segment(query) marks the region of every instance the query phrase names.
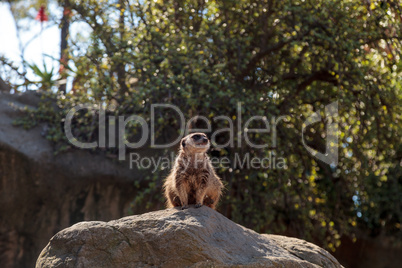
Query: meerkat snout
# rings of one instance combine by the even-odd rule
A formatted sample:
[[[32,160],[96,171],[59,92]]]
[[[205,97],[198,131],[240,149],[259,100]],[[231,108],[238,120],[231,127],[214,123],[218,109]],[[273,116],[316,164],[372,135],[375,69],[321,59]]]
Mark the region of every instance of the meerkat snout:
[[[208,140],[208,139],[205,135],[199,134],[193,134],[195,135],[191,136],[192,139],[197,142],[207,142]]]

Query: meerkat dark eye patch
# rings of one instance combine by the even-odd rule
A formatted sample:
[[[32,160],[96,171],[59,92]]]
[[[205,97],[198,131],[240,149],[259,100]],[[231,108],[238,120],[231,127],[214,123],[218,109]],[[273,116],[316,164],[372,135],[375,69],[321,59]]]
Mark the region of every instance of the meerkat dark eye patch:
[[[185,140],[183,139],[181,143],[181,144],[184,149],[185,145]]]
[[[197,134],[191,137],[195,140],[197,140],[201,139],[201,135]]]

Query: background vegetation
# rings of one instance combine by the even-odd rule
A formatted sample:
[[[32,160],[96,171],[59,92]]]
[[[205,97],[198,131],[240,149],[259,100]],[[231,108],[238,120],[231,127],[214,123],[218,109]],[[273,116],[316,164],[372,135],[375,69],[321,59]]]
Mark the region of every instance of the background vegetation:
[[[60,0],[56,3],[64,8],[63,19],[59,21],[61,29],[67,29],[60,58],[61,65],[60,78],[73,77],[72,89],[68,92],[54,80],[47,69],[31,66],[40,79],[35,83],[22,78],[23,83],[11,83],[13,91],[23,91],[28,85],[44,92],[59,105],[56,109],[44,101],[40,109],[31,112],[18,122],[28,127],[44,121],[50,124],[47,138],[53,141],[57,151],[67,150],[71,146],[65,139],[62,121],[69,108],[80,103],[101,103],[110,115],[139,115],[149,119],[151,103],[169,103],[179,106],[187,119],[198,114],[211,118],[218,115],[225,115],[235,119],[237,103],[241,102],[243,109],[243,122],[255,114],[272,118],[287,114],[287,120],[278,124],[276,146],[261,150],[249,148],[244,142],[241,148],[227,148],[212,151],[214,155],[232,157],[237,153],[260,157],[269,156],[270,152],[286,159],[287,169],[218,169],[227,189],[219,209],[225,215],[236,222],[261,232],[284,233],[317,242],[331,250],[340,245],[340,237],[345,236],[355,239],[356,234],[389,236],[395,244],[401,244],[402,199],[401,142],[401,39],[402,23],[401,2],[395,1],[302,0],[298,1],[253,0],[130,1],[72,1]],[[323,116],[324,106],[338,100],[339,110],[339,166],[330,166],[311,156],[302,145],[301,132],[304,120],[319,109]],[[149,177],[144,194],[133,201],[133,211],[137,212],[144,208],[153,209],[149,204],[162,203],[161,188],[164,171]],[[305,134],[309,145],[321,151],[325,150],[325,117],[322,121],[311,126]],[[96,126],[91,115],[74,122],[76,136],[85,141],[96,140]],[[176,114],[157,114],[157,129],[160,136],[179,127]],[[68,35],[68,25],[76,22],[85,22],[91,27],[90,38]],[[6,58],[2,58],[3,66],[1,77],[8,82],[12,76],[22,76]],[[19,12],[25,1],[9,1],[17,20],[30,15]],[[272,135],[255,135],[251,138],[256,144],[271,143]],[[226,127],[223,121],[213,122],[213,131]],[[218,138],[221,144],[228,140],[227,133],[222,133]],[[106,152],[99,149],[97,153],[117,154],[115,150],[109,148]],[[36,1],[33,5],[37,8],[49,1]],[[135,136],[134,125],[131,134]]]

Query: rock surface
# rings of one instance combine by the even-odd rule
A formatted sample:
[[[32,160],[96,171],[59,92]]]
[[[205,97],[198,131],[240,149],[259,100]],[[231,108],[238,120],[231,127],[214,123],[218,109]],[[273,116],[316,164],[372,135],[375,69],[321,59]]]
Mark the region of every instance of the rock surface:
[[[43,250],[36,263],[36,267],[174,267],[324,267],[342,267],[334,257],[320,247],[299,239],[275,235],[260,234],[236,224],[212,209],[205,207],[197,209],[191,207],[185,211],[177,208],[157,211],[140,215],[131,216],[108,222],[81,222],[61,231],[54,236]]]

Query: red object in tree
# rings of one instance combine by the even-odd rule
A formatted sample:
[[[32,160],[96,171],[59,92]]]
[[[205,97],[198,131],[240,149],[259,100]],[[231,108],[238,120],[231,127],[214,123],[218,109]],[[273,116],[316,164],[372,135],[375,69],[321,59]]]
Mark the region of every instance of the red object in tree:
[[[62,75],[64,75],[66,71],[66,67],[68,63],[68,61],[66,55],[63,55],[61,59],[60,58],[60,62],[59,73]]]
[[[63,14],[64,15],[68,17],[71,17],[72,12],[71,9],[67,8],[69,7],[64,7]]]
[[[48,18],[46,14],[45,13],[45,7],[43,6],[41,6],[35,19],[40,21],[42,24],[44,21],[48,21]]]

